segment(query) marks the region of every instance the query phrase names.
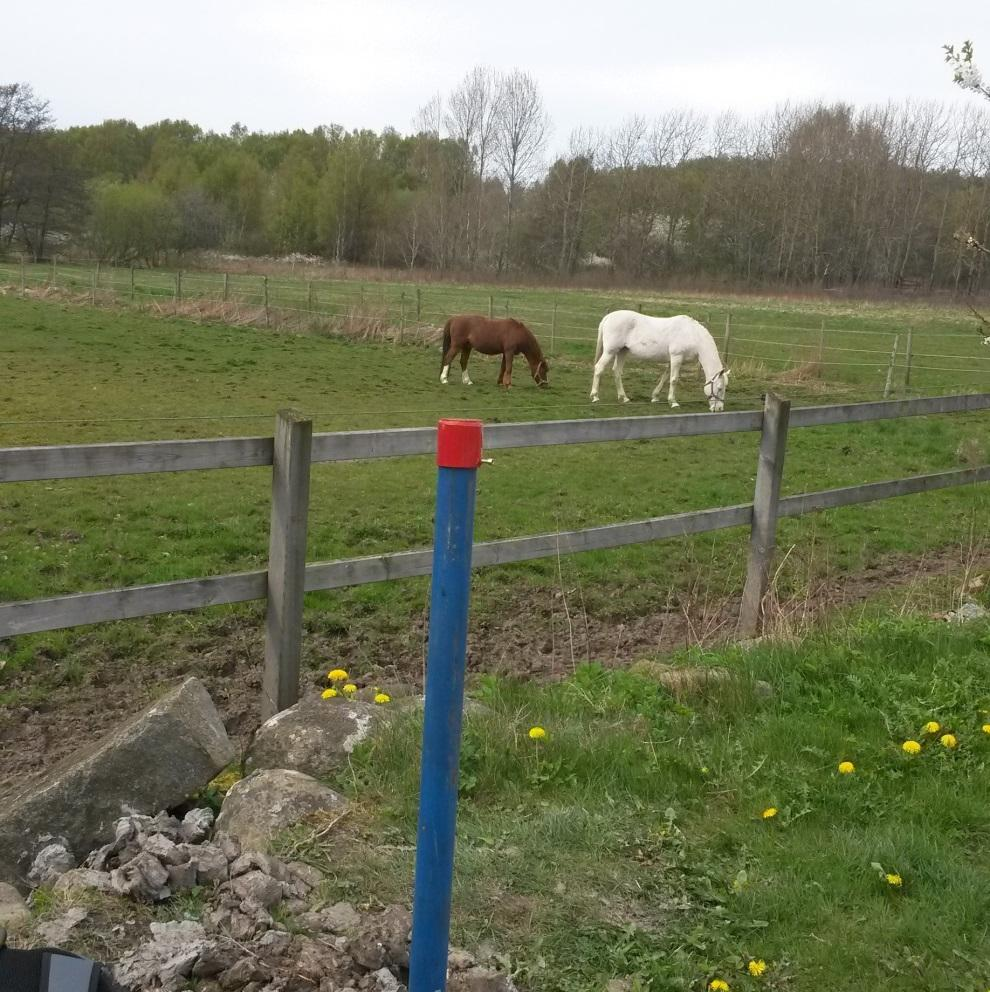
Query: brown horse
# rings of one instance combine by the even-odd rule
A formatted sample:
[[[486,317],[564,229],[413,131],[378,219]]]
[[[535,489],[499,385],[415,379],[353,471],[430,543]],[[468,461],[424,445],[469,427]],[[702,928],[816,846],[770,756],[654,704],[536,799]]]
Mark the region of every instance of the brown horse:
[[[462,382],[466,385],[472,384],[467,372],[467,365],[472,349],[487,355],[502,354],[502,362],[497,384],[510,389],[513,357],[521,353],[527,360],[532,375],[537,385],[544,388],[549,386],[548,377],[549,366],[534,335],[522,322],[511,318],[491,319],[475,313],[451,317],[443,328],[443,342],[441,383],[447,384],[449,367],[459,353],[462,372]]]

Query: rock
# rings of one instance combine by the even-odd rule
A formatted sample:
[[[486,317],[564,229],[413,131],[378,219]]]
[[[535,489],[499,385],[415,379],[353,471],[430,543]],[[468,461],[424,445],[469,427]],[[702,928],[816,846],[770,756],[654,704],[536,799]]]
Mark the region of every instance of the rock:
[[[387,968],[383,968],[373,973],[374,987],[378,992],[399,992],[405,988],[392,973]]]
[[[193,809],[186,813],[179,830],[182,840],[188,843],[199,843],[208,837],[214,822],[214,814],[212,809],[206,807]]]
[[[0,882],[0,927],[14,929],[25,923],[31,919],[31,912],[18,891],[14,886],[8,883]]]
[[[269,909],[281,901],[283,892],[281,883],[260,871],[255,870],[235,878],[231,883],[231,891],[241,900],[251,899],[263,907]]]
[[[109,873],[88,868],[77,868],[69,871],[59,877],[54,886],[54,892],[61,894],[70,894],[93,890],[100,892],[112,892],[113,888]]]
[[[174,893],[189,891],[197,886],[197,871],[194,862],[189,861],[183,864],[168,866],[168,887]]]
[[[185,844],[178,845],[178,849],[188,855],[188,860],[195,866],[197,874],[197,883],[203,885],[227,880],[229,876],[229,868],[227,858],[220,847],[210,842],[197,845]]]
[[[387,966],[397,970],[409,967],[409,941],[411,929],[411,914],[402,906],[390,906],[376,918],[369,920],[359,929],[349,945],[350,954],[358,964],[371,972]]]
[[[41,782],[12,797],[0,812],[0,877],[21,886],[39,847],[39,834],[55,832],[64,835],[71,850],[88,851],[99,846],[123,812],[138,809],[162,809],[178,804],[233,760],[234,750],[208,693],[198,679],[192,678],[112,733],[55,766]]]
[[[726,668],[716,667],[677,667],[650,660],[642,660],[633,664],[630,669],[634,673],[657,682],[678,698],[683,698],[703,695],[707,692],[720,686],[735,684],[741,686],[746,684],[742,677]],[[773,690],[769,683],[757,682],[752,685],[753,694],[761,699],[770,699],[773,695]]]
[[[289,862],[286,867],[294,880],[301,883],[309,890],[318,887],[323,881],[324,877],[322,872],[311,866],[301,862]]]
[[[214,837],[214,844],[221,850],[228,862],[232,862],[238,859],[242,853],[242,849],[240,843],[226,834],[218,833]]]
[[[964,623],[982,619],[990,616],[990,611],[978,604],[970,601],[971,602],[964,602],[957,610],[946,613],[946,619],[952,623]]]
[[[475,957],[465,950],[454,948],[450,948],[448,955],[448,967],[450,971],[463,971],[475,966],[476,962]]]
[[[229,942],[223,943],[210,943],[200,955],[193,966],[190,973],[194,979],[205,979],[212,978],[231,968],[243,954],[241,950]]]
[[[388,719],[387,707],[340,699],[324,700],[317,695],[308,697],[271,718],[259,728],[245,758],[245,766],[248,771],[260,769],[289,769],[323,779],[344,767],[355,747]]]
[[[323,944],[310,938],[304,937],[294,937],[292,944],[292,949],[295,958],[293,970],[297,977],[308,983],[310,987],[319,985],[321,979],[336,970],[337,963],[334,957]]]
[[[150,924],[152,939],[124,955],[114,967],[114,978],[124,987],[136,991],[161,987],[168,990],[184,989],[198,959],[211,944],[201,924],[191,921]]]
[[[133,898],[140,901],[153,902],[161,901],[170,897],[171,892],[168,886],[169,876],[167,869],[155,858],[147,852],[143,852],[122,867],[113,870],[110,874],[111,889],[117,894]]]
[[[89,910],[83,907],[72,907],[59,917],[38,926],[37,933],[43,945],[51,947],[62,947],[70,940],[70,931],[89,917]]]
[[[255,772],[235,784],[228,794],[217,820],[217,828],[239,839],[242,846],[264,852],[272,835],[318,812],[341,810],[346,806],[346,800],[311,777],[295,771],[282,769],[263,769]]]
[[[448,992],[517,992],[516,986],[508,976],[484,967],[474,967],[465,971],[452,973],[447,986]]]
[[[227,992],[244,988],[249,983],[267,981],[270,976],[269,972],[261,967],[256,959],[249,957],[241,957],[238,961],[219,976],[218,980],[221,988]]]
[[[291,875],[286,866],[276,858],[260,852],[250,851],[245,853],[230,864],[230,877],[234,878],[253,870],[257,870],[281,882],[287,882],[291,880]]]
[[[262,952],[275,956],[279,956],[285,953],[289,948],[292,942],[292,936],[284,931],[268,930],[256,939],[256,945]]]
[[[337,934],[349,934],[355,932],[360,925],[362,919],[349,902],[339,902],[319,913],[327,930]]]
[[[28,881],[34,887],[46,884],[53,881],[66,872],[76,867],[77,861],[67,846],[68,842],[63,838],[59,838],[57,842],[48,844],[41,849],[35,857],[28,874]]]
[[[189,860],[189,855],[187,850],[182,849],[163,834],[155,834],[147,838],[143,845],[143,852],[151,855],[167,866],[182,864]]]

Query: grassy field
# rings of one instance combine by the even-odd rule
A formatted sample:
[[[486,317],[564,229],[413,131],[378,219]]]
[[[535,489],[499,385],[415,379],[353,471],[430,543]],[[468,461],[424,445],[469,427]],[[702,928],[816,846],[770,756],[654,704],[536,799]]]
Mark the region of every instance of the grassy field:
[[[489,422],[616,414],[617,407],[586,402],[588,371],[581,363],[559,363],[550,392],[523,382],[506,396],[494,386],[495,362],[477,363],[475,387],[438,385],[436,350],[292,335],[7,298],[0,301],[4,332],[0,347],[9,387],[0,397],[0,434],[7,445],[271,433],[274,410],[292,404],[314,416],[316,430],[434,423],[442,415],[475,415]],[[3,539],[0,599],[12,600],[263,567],[267,552],[269,473],[261,469],[10,485],[0,489]],[[758,436],[731,436],[504,452],[481,474],[476,535],[479,540],[585,526],[750,500]],[[586,612],[615,620],[669,605],[671,595],[702,586],[706,597],[735,594],[742,574],[745,533],[730,531],[707,537],[488,570],[475,583],[475,616],[496,622],[510,611],[532,616],[531,635],[540,640],[547,632],[546,607],[554,590],[568,594]],[[780,546],[791,551],[781,578],[783,591],[800,588],[815,573],[864,569],[888,552],[916,553],[986,533],[990,498],[985,487],[953,490],[784,522]],[[314,470],[309,548],[311,561],[429,544],[434,471],[427,457],[320,467]],[[783,489],[790,493],[956,467],[960,442],[986,446],[985,418],[978,416],[917,419],[792,432]],[[314,624],[364,626],[369,655],[425,608],[426,583],[414,581],[309,597]],[[18,639],[10,650],[8,673],[35,659],[41,642],[59,658],[69,652],[78,632]],[[732,385],[729,408],[757,408],[767,378],[741,374]],[[824,400],[816,383],[776,386],[797,404]],[[687,377],[683,410],[705,409],[700,383]],[[848,383],[831,392],[848,400],[870,395]],[[627,414],[655,413],[659,407],[641,401],[621,408]],[[646,378],[633,395],[645,400]]]
[[[557,685],[483,678],[472,693],[487,709],[467,716],[461,767],[461,793],[454,900],[454,941],[461,947],[492,949],[527,988],[559,992],[601,990],[615,978],[624,990],[703,990],[716,979],[736,990],[776,989],[792,992],[981,991],[990,986],[990,866],[984,852],[990,825],[990,736],[980,729],[990,714],[990,628],[985,623],[960,629],[929,621],[864,619],[836,625],[807,642],[689,653],[674,660],[690,666],[725,666],[738,680],[676,699],[655,681],[657,666],[647,661],[626,672],[587,666]],[[403,719],[380,741],[360,752],[339,783],[358,806],[330,838],[302,830],[286,841],[288,849],[326,871],[325,899],[408,900],[411,887],[417,799],[419,720]],[[755,690],[762,679],[775,689],[768,702]],[[905,740],[918,740],[921,754],[904,753]],[[759,978],[749,974],[750,961],[767,965]],[[530,727],[544,727],[546,738],[530,740]],[[943,733],[955,735],[954,750],[939,743]],[[941,725],[937,734],[921,730],[931,720]],[[849,761],[855,771],[840,775],[838,763]]]
[[[975,320],[966,308],[913,303],[788,300],[757,296],[723,297],[637,290],[596,291],[575,289],[520,288],[497,284],[414,283],[371,270],[367,281],[337,277],[332,267],[276,266],[268,277],[236,271],[232,273],[135,269],[127,269],[86,264],[24,265],[23,282],[28,288],[54,285],[71,297],[150,307],[158,311],[193,310],[227,298],[238,319],[275,325],[352,327],[370,322],[395,328],[438,327],[453,313],[469,311],[510,314],[527,322],[553,356],[586,361],[592,352],[598,323],[606,311],[624,306],[659,315],[685,312],[706,323],[722,347],[727,320],[732,323],[728,365],[754,365],[776,372],[816,362],[825,381],[853,383],[875,396],[882,390],[895,335],[899,338],[894,387],[905,392],[907,333],[911,332],[911,392],[926,393],[977,387],[990,378],[990,353],[981,348]],[[23,270],[16,262],[0,262],[0,283],[19,290]]]

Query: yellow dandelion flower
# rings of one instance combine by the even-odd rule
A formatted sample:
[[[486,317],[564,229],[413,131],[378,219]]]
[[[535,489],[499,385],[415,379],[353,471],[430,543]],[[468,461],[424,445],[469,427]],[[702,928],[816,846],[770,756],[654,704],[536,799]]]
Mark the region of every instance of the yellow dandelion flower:
[[[844,775],[851,774],[855,771],[855,767],[853,763],[849,761],[841,761],[838,766],[838,772]]]
[[[948,749],[955,749],[958,744],[957,738],[952,733],[948,733],[941,736],[939,740],[942,746]]]
[[[767,807],[762,813],[762,817],[765,821],[776,817],[778,813],[778,809],[775,807]]]
[[[766,972],[767,968],[766,962],[761,959],[756,960],[751,960],[748,962],[747,969],[750,975],[754,977],[760,977]]]
[[[547,734],[544,728],[540,726],[532,726],[528,733],[529,737],[534,740],[539,740],[545,738]]]
[[[983,733],[990,735],[990,723],[986,724],[983,724],[981,730],[982,728]]]
[[[899,873],[885,873],[885,880],[891,887],[900,888],[903,884],[903,880]]]
[[[727,982],[721,979],[713,979],[708,986],[709,992],[729,992],[730,987]]]
[[[335,682],[343,682],[347,680],[348,674],[345,670],[337,668],[328,672],[327,679]]]
[[[382,692],[378,692],[374,697],[374,702],[377,704],[386,704],[391,701],[391,697],[387,694]]]
[[[336,689],[331,687],[324,690],[321,695],[323,699],[328,699],[336,697],[338,693]]]
[[[902,749],[906,754],[915,755],[921,752],[922,749],[920,743],[914,740],[907,740],[902,745]]]
[[[358,691],[357,686],[352,683],[348,683],[343,686],[342,691],[345,695],[352,695]]]
[[[923,726],[922,731],[923,733],[933,735],[938,734],[941,729],[940,724],[934,721],[930,721]]]

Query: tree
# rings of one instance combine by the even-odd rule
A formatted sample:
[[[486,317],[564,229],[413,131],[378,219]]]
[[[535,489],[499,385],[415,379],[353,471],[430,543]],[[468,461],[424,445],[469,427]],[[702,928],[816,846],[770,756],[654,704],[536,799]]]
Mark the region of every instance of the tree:
[[[541,157],[550,128],[550,119],[544,107],[537,83],[528,73],[516,70],[500,79],[496,101],[497,115],[494,125],[494,157],[506,194],[506,224],[498,255],[497,272],[501,273],[511,254],[513,216],[517,203],[520,186],[533,177],[541,162]]]
[[[93,191],[92,208],[90,227],[93,246],[100,258],[116,263],[141,261],[150,266],[157,265],[166,251],[175,245],[178,223],[174,208],[167,195],[159,188],[149,183],[133,182],[129,183],[99,183]]]
[[[974,52],[972,42],[966,39],[957,53],[953,45],[944,45],[945,57],[946,62],[952,64],[954,71],[953,81],[963,89],[978,93],[990,100],[990,86],[985,85],[980,71],[973,61]]]
[[[21,83],[0,85],[0,244],[10,245],[15,235],[19,211],[24,205],[24,186],[20,172],[34,143],[52,123],[47,101],[37,98],[29,85]]]

